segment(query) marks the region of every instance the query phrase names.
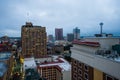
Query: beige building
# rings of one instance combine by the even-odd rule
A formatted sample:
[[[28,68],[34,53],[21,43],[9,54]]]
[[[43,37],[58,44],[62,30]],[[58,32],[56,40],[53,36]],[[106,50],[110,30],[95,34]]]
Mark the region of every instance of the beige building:
[[[48,80],[71,80],[71,66],[67,61],[62,58],[59,58],[55,56],[54,58],[53,56],[51,62],[49,58],[49,61],[47,58],[45,61],[41,62],[41,60],[36,59],[38,63],[39,62],[37,69],[38,67],[38,72],[40,73],[41,77],[43,77],[47,79]]]
[[[120,55],[117,55],[119,54],[115,52],[117,51],[113,51],[112,48],[113,45],[119,44],[120,40],[119,38],[86,38],[80,41],[74,41],[73,43],[73,47],[71,48],[72,52],[72,80],[120,80]]]
[[[46,43],[46,28],[41,26],[36,26],[29,22],[26,22],[26,25],[23,25],[22,28],[21,32],[22,42],[22,54],[25,56],[35,56],[40,57],[38,56],[46,55],[47,54]]]

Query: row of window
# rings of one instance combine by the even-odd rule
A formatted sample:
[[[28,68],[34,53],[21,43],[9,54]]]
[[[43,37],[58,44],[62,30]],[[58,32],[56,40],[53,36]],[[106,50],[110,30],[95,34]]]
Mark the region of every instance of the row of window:
[[[73,66],[78,66],[79,68],[83,68],[84,70],[88,72],[89,70],[89,66],[80,62],[76,60],[73,60],[72,64],[73,62]]]
[[[73,79],[76,80],[82,80],[82,76],[77,75],[77,73],[73,73]],[[83,76],[83,78],[84,80],[88,80],[89,78],[89,74],[85,72]]]
[[[76,60],[73,60],[72,63],[73,76],[73,80],[84,80],[82,79],[87,80],[89,79],[89,66],[83,63]]]
[[[72,71],[72,77],[73,79],[71,80],[87,80],[91,79],[90,72],[91,74],[91,67],[79,61],[73,59],[72,62],[72,69],[73,73]],[[104,78],[103,80],[119,80],[117,79],[116,78],[106,74],[105,73]]]

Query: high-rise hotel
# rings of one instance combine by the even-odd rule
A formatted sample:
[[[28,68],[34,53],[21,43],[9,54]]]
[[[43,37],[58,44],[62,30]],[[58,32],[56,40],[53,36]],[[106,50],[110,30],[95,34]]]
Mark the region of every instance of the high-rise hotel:
[[[45,55],[47,53],[46,46],[46,28],[41,26],[35,26],[30,22],[26,22],[26,25],[23,25],[22,28],[21,36],[22,38],[22,54],[25,56],[32,56],[36,57],[37,55],[37,57]]]

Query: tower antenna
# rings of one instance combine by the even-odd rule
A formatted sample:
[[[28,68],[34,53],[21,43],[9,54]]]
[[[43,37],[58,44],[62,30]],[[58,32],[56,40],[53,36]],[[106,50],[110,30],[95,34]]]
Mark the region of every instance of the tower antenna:
[[[29,22],[29,12],[27,12],[27,22]]]
[[[104,23],[102,22],[98,25],[100,25],[100,33],[102,36],[103,32],[102,28]]]

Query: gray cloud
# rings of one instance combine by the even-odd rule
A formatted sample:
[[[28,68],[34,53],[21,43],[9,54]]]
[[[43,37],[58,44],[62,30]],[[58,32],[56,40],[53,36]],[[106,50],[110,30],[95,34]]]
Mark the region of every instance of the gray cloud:
[[[120,25],[119,20],[120,22],[120,12],[119,7],[120,7],[118,3],[120,3],[120,1],[116,0],[92,0],[88,1],[82,0],[44,0],[20,0],[22,1],[17,0],[15,1],[4,1],[1,3],[0,4],[0,12],[2,12],[0,16],[0,26],[2,31],[0,33],[3,34],[7,34],[10,36],[20,36],[21,28],[21,26],[25,24],[26,21],[30,21],[34,23],[33,24],[37,25],[46,26],[47,28],[47,33],[50,34],[54,34],[54,31],[55,27],[62,27],[64,30],[64,35],[71,32],[74,27],[77,27],[81,29],[81,34],[84,35],[92,35],[95,33],[99,33],[99,22],[103,21],[104,23],[104,32],[112,33],[116,35],[120,35],[119,27]],[[16,34],[14,34],[15,33],[16,31]],[[13,34],[12,33],[13,31]]]

